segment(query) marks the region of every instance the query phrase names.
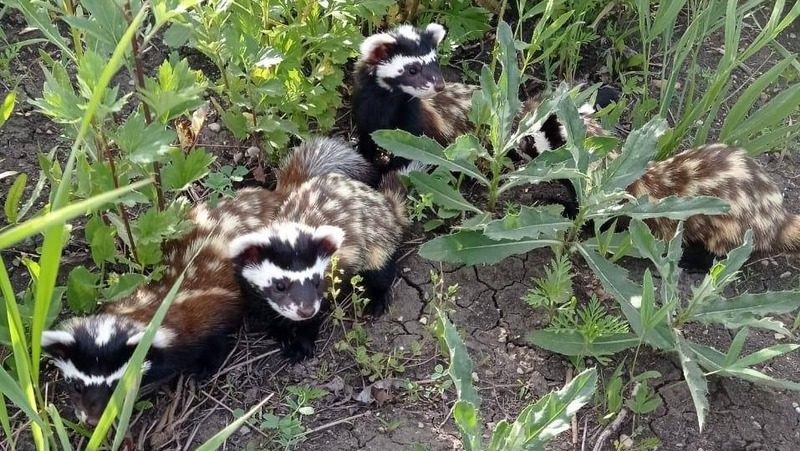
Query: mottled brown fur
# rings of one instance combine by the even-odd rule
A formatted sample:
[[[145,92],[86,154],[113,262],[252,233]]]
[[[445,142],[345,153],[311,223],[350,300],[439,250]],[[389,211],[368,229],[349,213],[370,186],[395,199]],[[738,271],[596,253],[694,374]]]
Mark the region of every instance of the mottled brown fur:
[[[243,304],[238,283],[230,260],[227,254],[227,246],[235,236],[253,231],[267,224],[273,216],[282,198],[264,189],[250,188],[239,191],[235,198],[221,201],[215,208],[208,208],[202,204],[195,206],[189,214],[189,219],[196,225],[189,233],[164,245],[165,264],[168,268],[162,279],[143,286],[133,293],[119,301],[107,304],[105,313],[120,314],[143,323],[149,323],[159,306],[182,271],[186,268],[184,281],[161,326],[176,332],[174,343],[178,345],[195,342],[200,338],[236,327],[243,317]]]
[[[477,86],[458,83],[446,83],[444,91],[429,99],[421,99],[421,110],[423,117],[424,134],[436,140],[444,146],[448,145],[459,136],[471,132],[474,128],[468,118],[468,113],[471,107],[471,98],[474,91],[478,89]]]
[[[746,229],[752,229],[754,236],[754,250],[758,252],[800,252],[800,217],[789,212],[785,207],[780,189],[763,169],[741,149],[721,144],[712,144],[688,150],[663,161],[651,163],[643,176],[628,187],[627,192],[636,197],[648,196],[651,201],[670,196],[710,196],[719,197],[730,204],[730,211],[723,215],[698,215],[688,218],[684,225],[684,238],[686,242],[703,244],[707,250],[718,256],[724,255],[734,248],[741,245]],[[656,236],[667,240],[674,235],[678,221],[662,218],[645,220]]]

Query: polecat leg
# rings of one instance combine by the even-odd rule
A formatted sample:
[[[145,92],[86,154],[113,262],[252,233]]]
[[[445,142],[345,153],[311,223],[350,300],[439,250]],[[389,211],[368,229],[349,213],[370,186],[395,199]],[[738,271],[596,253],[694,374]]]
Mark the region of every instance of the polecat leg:
[[[389,293],[396,274],[396,263],[394,255],[381,269],[364,271],[361,273],[363,280],[365,291],[365,296],[371,300],[365,307],[365,313],[375,317],[381,316],[387,309],[389,302]]]
[[[683,253],[679,262],[679,266],[688,272],[699,273],[705,273],[710,270],[714,262],[715,255],[709,251],[703,244],[695,242],[688,242],[683,244]]]
[[[284,319],[280,319],[270,326],[270,333],[280,344],[282,349],[282,353],[290,362],[295,363],[305,360],[313,356],[315,348],[315,344],[324,316],[321,311],[314,317],[306,321],[292,321]]]

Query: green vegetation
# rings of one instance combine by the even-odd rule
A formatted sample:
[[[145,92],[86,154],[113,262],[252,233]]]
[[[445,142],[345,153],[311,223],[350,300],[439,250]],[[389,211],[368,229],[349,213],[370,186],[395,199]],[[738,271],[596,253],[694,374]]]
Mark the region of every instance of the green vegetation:
[[[411,173],[411,218],[438,234],[418,250],[426,259],[471,265],[490,264],[543,247],[552,250],[553,259],[521,302],[547,313],[548,325],[527,335],[530,344],[565,356],[580,373],[568,384],[522,409],[513,422],[501,421],[490,431],[483,430],[480,395],[473,385],[471,357],[447,314],[455,310],[456,286],[446,287],[438,272],[431,273],[433,292],[420,319],[440,342],[447,363],[434,362],[428,381],[401,380],[408,398],[427,400],[453,399],[452,414],[466,450],[539,449],[564,429],[579,408],[592,401],[601,425],[654,412],[662,400],[653,392],[663,375],[640,367],[642,353],[654,350],[676,357],[692,397],[701,430],[709,413],[707,377],[732,377],[780,389],[800,390],[800,383],[770,376],[761,365],[798,348],[796,344],[769,344],[743,352],[753,328],[789,336],[800,327],[800,315],[791,328],[774,318],[800,309],[800,291],[728,294],[752,250],[752,237],[716,264],[690,294],[677,290],[682,232],[666,242],[655,238],[642,220],[659,217],[681,220],[695,214],[720,214],[729,207],[715,198],[668,198],[654,205],[624,192],[651,161],[712,140],[743,146],[753,155],[776,150],[800,136],[800,62],[775,39],[800,17],[800,2],[713,0],[511,0],[352,1],[200,0],[6,0],[0,8],[0,21],[16,16],[29,27],[11,43],[11,28],[0,31],[0,127],[6,127],[25,106],[54,122],[67,145],[41,150],[38,174],[2,170],[0,178],[6,185],[0,259],[0,426],[12,449],[16,422],[27,423],[21,439],[38,450],[71,449],[80,441],[88,450],[124,448],[148,349],[184,277],[179,278],[153,318],[98,426],[92,432],[68,420],[45,391],[40,334],[62,315],[89,314],[163,275],[162,244],[189,231],[187,193],[213,205],[253,175],[246,162],[216,162],[219,154],[201,139],[210,117],[216,117],[238,147],[258,150],[252,157],[274,164],[298,139],[348,128],[346,101],[351,91],[348,70],[364,35],[395,24],[441,22],[449,30],[439,58],[479,84],[470,116],[477,128],[448,146],[400,131],[376,131],[375,141],[396,154],[436,166],[432,173]],[[423,340],[404,349],[380,350],[363,315],[365,303],[358,277],[348,281],[354,294],[343,300],[336,265],[330,270],[334,348],[368,384],[404,377],[422,358]],[[245,424],[268,437],[270,448],[296,449],[313,431],[305,425],[325,392],[314,386],[289,386],[281,407],[264,408],[268,400],[234,411],[235,419],[198,449],[216,449]],[[576,106],[592,98],[597,86],[571,88],[591,47],[622,87],[623,102],[598,114],[609,130],[624,118],[634,128],[626,139],[587,136]],[[565,125],[567,144],[516,169],[508,156],[535,125],[554,113]],[[575,220],[565,219],[559,206],[520,205],[514,194],[537,183],[565,179],[574,184],[580,209]],[[695,324],[736,330],[726,349],[697,342],[687,331]],[[573,290],[573,278],[581,265],[590,267],[605,291],[585,296]],[[520,94],[541,80],[550,92],[538,108],[520,118]],[[84,243],[89,257],[59,279],[69,241]],[[16,69],[22,65],[42,71],[41,94],[30,99],[20,87],[31,78]],[[624,256],[645,259],[654,269],[635,279],[618,263]],[[601,230],[600,225],[632,217],[628,231]],[[659,441],[643,435],[634,449],[655,449]],[[6,253],[22,242],[32,244],[32,252]],[[12,281],[13,267],[24,268],[24,282]],[[594,223],[594,238],[586,239],[582,231],[585,223]],[[397,421],[380,419],[387,432],[399,428]],[[606,367],[608,371],[586,369],[587,359]],[[779,56],[777,64],[762,63],[769,51]],[[723,41],[718,52],[709,50],[714,39]]]

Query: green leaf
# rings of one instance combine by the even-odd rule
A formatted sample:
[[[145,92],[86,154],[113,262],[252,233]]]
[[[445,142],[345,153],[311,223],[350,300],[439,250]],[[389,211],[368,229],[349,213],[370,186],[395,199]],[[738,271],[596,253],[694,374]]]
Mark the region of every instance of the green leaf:
[[[454,209],[460,211],[469,211],[477,213],[483,212],[473,205],[463,197],[460,193],[450,186],[444,180],[437,178],[425,173],[415,171],[409,175],[409,179],[419,192],[424,193],[430,193],[434,202],[449,209]]]
[[[425,164],[445,167],[451,171],[463,173],[489,187],[489,181],[474,164],[462,160],[450,161],[445,156],[445,152],[452,153],[459,153],[454,150],[445,150],[434,140],[425,136],[416,136],[404,130],[379,130],[372,133],[373,140],[380,146],[398,156],[418,161]],[[471,141],[467,138],[463,138],[450,145],[448,149],[462,146]]]
[[[144,283],[147,279],[146,277],[140,274],[132,273],[127,273],[120,276],[116,282],[107,287],[102,290],[102,297],[106,300],[114,300],[128,295],[135,291],[138,287]]]
[[[725,259],[719,262],[724,268],[717,276],[717,280],[730,280],[748,260],[752,252],[753,246],[753,231],[749,229],[745,232],[745,236],[742,245],[730,251]]]
[[[508,215],[501,219],[489,222],[485,227],[484,234],[491,239],[498,240],[506,239],[513,240],[519,240],[527,238],[538,238],[542,236],[549,239],[555,239],[559,232],[567,230],[572,226],[572,222],[560,215],[564,207],[558,206],[532,207],[522,206],[520,213],[516,215]]]
[[[114,228],[105,224],[99,215],[94,215],[87,223],[85,229],[85,235],[86,239],[89,243],[93,261],[99,268],[104,263],[113,261],[116,254],[116,246]]]
[[[593,367],[580,373],[568,384],[559,391],[549,393],[534,404],[527,407],[521,412],[513,424],[506,440],[496,448],[496,451],[507,450],[544,450],[547,443],[559,434],[569,428],[572,417],[585,405],[592,399],[597,383],[597,373]]]
[[[27,221],[24,223],[0,233],[0,249],[5,249],[21,241],[30,236],[35,235],[56,224],[61,224],[70,219],[83,214],[99,206],[112,201],[123,194],[145,186],[151,182],[150,180],[143,180],[120,188],[70,205],[50,212],[46,214]]]
[[[477,451],[481,449],[479,418],[476,407],[470,402],[460,399],[453,405],[453,417],[462,436],[462,443],[467,451]]]
[[[226,128],[231,131],[236,139],[242,140],[248,137],[250,132],[250,127],[247,119],[241,111],[237,108],[233,108],[222,113],[221,117]]]
[[[478,412],[480,405],[480,398],[472,383],[473,364],[466,347],[454,326],[443,310],[437,309],[437,320],[435,324],[435,332],[444,351],[448,351],[450,363],[447,372],[454,384],[458,398],[453,411],[454,417],[461,432],[466,449],[472,449],[477,450],[481,449],[480,438],[480,429]]]
[[[620,334],[595,338],[593,342],[587,343],[583,336],[576,331],[554,331],[545,329],[532,332],[527,337],[527,341],[548,351],[569,356],[601,356],[615,354],[629,348],[636,346],[640,343],[640,339],[634,334]]]
[[[47,12],[47,9],[38,7],[32,0],[6,0],[6,5],[10,6],[22,12],[29,27],[33,27],[48,39],[48,41],[57,47],[70,59],[76,61],[76,56],[59,33],[57,28],[52,22]]]
[[[5,97],[3,102],[0,106],[0,127],[2,127],[11,115],[12,112],[15,105],[16,97],[16,91],[10,91]]]
[[[0,390],[5,397],[9,399],[12,403],[25,413],[27,417],[39,426],[44,427],[44,423],[42,419],[32,406],[28,403],[25,395],[23,391],[17,383],[1,365],[0,368]]]
[[[13,224],[17,222],[18,218],[18,209],[27,181],[27,174],[21,173],[15,180],[11,187],[9,188],[4,206],[4,212],[9,224]]]
[[[692,314],[690,318],[705,323],[720,323],[730,328],[735,328],[743,326],[760,327],[765,327],[765,323],[759,320],[768,315],[781,314],[792,312],[800,307],[800,291],[780,291],[782,292],[747,293],[728,299],[715,299],[698,305]],[[766,328],[783,333],[787,333],[786,329],[778,330],[766,323]]]
[[[147,77],[145,81],[145,87],[141,92],[142,98],[151,108],[158,119],[163,124],[200,106],[204,101],[203,96],[206,86],[201,72],[190,69],[187,59],[178,60],[173,56],[167,61],[162,62],[158,69],[157,80]]]
[[[192,183],[207,175],[210,171],[210,165],[216,158],[201,148],[195,148],[187,155],[178,150],[171,152],[169,160],[169,164],[162,169],[162,180],[165,188],[171,191],[181,191],[186,189]]]
[[[792,115],[797,109],[800,104],[800,83],[796,84],[783,90],[755,112],[749,116],[747,120],[740,124],[733,130],[728,138],[730,142],[734,142],[753,133],[782,124],[786,118]]]
[[[734,365],[725,364],[727,357],[715,349],[701,344],[689,343],[700,364],[709,371],[725,376],[739,378],[760,385],[781,389],[800,391],[800,383],[787,380],[775,378],[747,366],[765,361],[780,355],[796,350],[799,346],[792,344],[776,345],[756,352],[741,359]]]
[[[495,264],[512,255],[523,254],[537,248],[562,244],[559,240],[529,239],[517,241],[513,240],[492,240],[480,232],[472,231],[461,231],[449,235],[437,237],[425,243],[420,247],[419,254],[424,258],[435,261],[443,261],[455,263],[463,263],[468,265],[485,264]]]
[[[737,101],[725,116],[725,120],[719,134],[720,141],[731,144],[735,143],[728,138],[737,131],[735,130],[744,123],[746,115],[765,90],[769,86],[779,79],[792,62],[795,61],[795,57],[787,57],[751,83],[738,97]]]
[[[150,163],[156,161],[162,161],[171,148],[171,143],[176,140],[176,134],[174,130],[166,129],[163,124],[155,123],[147,125],[142,115],[137,113],[130,116],[122,126],[116,131],[115,140],[117,144],[131,162],[139,164]]]
[[[650,203],[644,197],[636,202],[627,203],[620,207],[614,207],[588,216],[594,217],[611,214],[615,216],[626,216],[637,219],[664,218],[683,220],[699,214],[707,215],[726,214],[729,210],[729,203],[717,198],[706,196],[687,197],[669,196]]]
[[[78,266],[70,271],[67,282],[67,302],[73,312],[81,314],[90,312],[97,304],[97,293],[100,276],[89,271],[83,266]]]
[[[689,343],[681,336],[679,331],[675,330],[675,349],[679,356],[685,380],[689,389],[695,408],[700,432],[702,432],[704,426],[706,414],[709,408],[708,401],[708,392],[707,381],[697,362],[694,358],[695,354],[692,350]]]
[[[652,160],[656,153],[658,140],[663,135],[667,128],[667,123],[665,119],[659,117],[655,117],[643,126],[630,134],[624,143],[621,154],[608,166],[603,183],[603,190],[610,191],[617,189],[624,189],[644,174],[647,164]]]

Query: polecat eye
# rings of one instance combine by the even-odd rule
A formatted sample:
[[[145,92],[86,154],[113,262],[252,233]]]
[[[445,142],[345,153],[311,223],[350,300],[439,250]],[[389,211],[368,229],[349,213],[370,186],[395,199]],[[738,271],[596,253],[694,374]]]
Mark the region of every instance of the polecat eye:
[[[416,75],[419,71],[419,69],[415,66],[413,66],[409,68],[408,71],[410,75]]]
[[[319,278],[318,276],[313,278],[313,284],[315,287],[319,287],[320,285],[320,276]]]
[[[275,285],[276,290],[280,292],[281,292],[285,291],[287,287],[285,283],[282,281],[278,281]]]

